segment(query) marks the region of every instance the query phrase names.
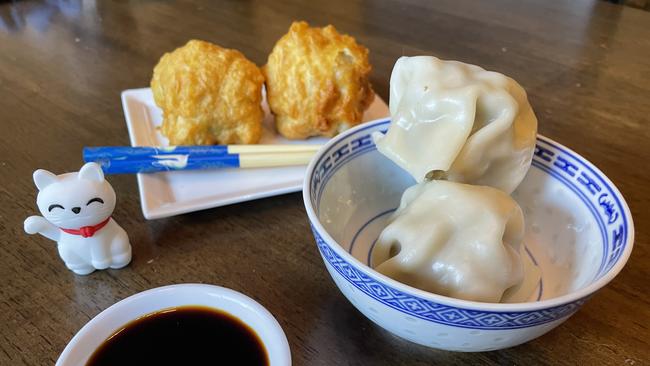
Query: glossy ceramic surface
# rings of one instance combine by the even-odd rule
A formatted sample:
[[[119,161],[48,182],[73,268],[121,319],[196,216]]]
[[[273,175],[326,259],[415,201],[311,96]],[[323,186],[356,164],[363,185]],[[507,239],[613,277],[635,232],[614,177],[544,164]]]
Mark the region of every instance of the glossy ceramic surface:
[[[127,298],[113,305],[99,314],[90,321],[74,336],[58,359],[56,366],[74,366],[83,365],[102,342],[126,323],[150,313],[173,307],[192,305],[197,305],[210,307],[224,311],[238,318],[253,329],[261,339],[266,349],[269,358],[270,366],[291,366],[291,356],[288,341],[280,325],[271,314],[261,305],[249,297],[238,292],[218,286],[199,284],[181,284],[156,288],[142,292]]]

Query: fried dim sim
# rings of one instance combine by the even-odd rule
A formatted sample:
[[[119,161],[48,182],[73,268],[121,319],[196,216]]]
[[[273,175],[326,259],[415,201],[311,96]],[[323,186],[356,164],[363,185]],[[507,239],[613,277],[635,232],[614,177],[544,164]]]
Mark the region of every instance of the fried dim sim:
[[[162,56],[155,68],[151,84],[155,102],[163,111],[162,133],[168,138],[171,145],[245,144],[256,144],[261,137],[264,112],[261,107],[263,75],[258,67],[237,50],[226,49],[205,41],[191,40],[184,46]]]
[[[271,110],[275,116],[277,130],[284,136],[291,139],[301,139],[313,136],[332,136],[361,122],[363,114],[375,97],[368,78],[372,67],[368,60],[368,49],[356,43],[353,37],[341,34],[331,25],[321,28],[312,28],[305,22],[294,22],[287,33],[277,42],[268,58],[268,63],[262,68],[266,78],[267,96]]]

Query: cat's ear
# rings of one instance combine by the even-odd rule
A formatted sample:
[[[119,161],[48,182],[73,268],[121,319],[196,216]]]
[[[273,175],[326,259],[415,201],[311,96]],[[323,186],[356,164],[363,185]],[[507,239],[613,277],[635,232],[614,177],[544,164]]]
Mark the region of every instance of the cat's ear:
[[[51,184],[57,181],[56,175],[46,170],[38,169],[33,174],[33,179],[37,188],[41,191]]]
[[[89,162],[84,165],[79,171],[78,176],[79,179],[83,179],[87,180],[100,182],[104,181],[104,176],[103,172],[99,164],[93,162]]]

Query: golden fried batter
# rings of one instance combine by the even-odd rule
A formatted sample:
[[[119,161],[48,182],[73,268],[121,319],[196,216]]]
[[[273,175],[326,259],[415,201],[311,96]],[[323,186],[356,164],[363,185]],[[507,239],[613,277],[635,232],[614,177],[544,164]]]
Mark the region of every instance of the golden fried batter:
[[[339,34],[333,26],[329,25],[323,28],[312,28],[305,22],[294,22],[287,33],[276,44],[263,69],[266,79],[267,96],[271,110],[275,116],[277,130],[287,138],[298,139],[321,135],[330,137],[361,122],[364,110],[368,108],[374,97],[368,78],[371,68],[368,59],[368,49],[356,43],[353,37]]]
[[[151,86],[156,104],[163,110],[162,132],[169,140],[171,145],[232,144],[250,144],[259,142],[262,130],[263,111],[260,105],[262,96],[261,91],[264,80],[263,75],[258,67],[237,50],[225,49],[205,41],[191,40],[184,46],[162,56],[154,70]]]

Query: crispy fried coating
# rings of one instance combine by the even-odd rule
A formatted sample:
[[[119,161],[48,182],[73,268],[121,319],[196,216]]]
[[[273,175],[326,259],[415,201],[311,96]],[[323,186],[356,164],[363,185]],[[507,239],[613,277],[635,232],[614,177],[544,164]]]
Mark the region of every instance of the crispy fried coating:
[[[263,75],[258,67],[237,50],[225,49],[207,42],[192,39],[184,46],[162,56],[154,70],[151,85],[155,102],[163,111],[162,133],[169,139],[171,145],[245,144],[257,143],[261,137],[264,112],[260,105],[262,97],[261,89],[264,81]]]
[[[271,110],[275,116],[277,130],[284,136],[291,139],[301,139],[313,136],[332,136],[361,122],[363,114],[375,97],[368,78],[371,69],[367,48],[357,44],[353,37],[339,34],[331,24],[323,28],[312,28],[305,22],[294,22],[287,33],[275,45],[262,70],[265,74],[267,96]]]

